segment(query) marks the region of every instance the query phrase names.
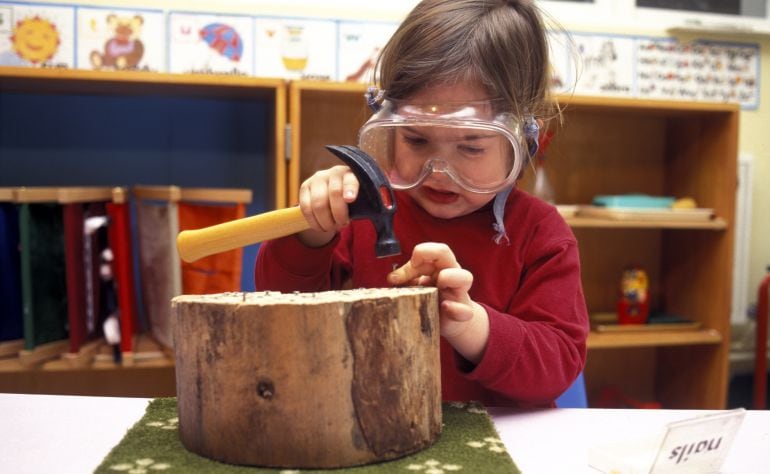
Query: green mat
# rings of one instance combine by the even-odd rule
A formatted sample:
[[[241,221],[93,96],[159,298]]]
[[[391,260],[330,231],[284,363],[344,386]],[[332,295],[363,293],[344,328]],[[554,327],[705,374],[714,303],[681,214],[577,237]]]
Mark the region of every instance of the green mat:
[[[180,442],[177,429],[177,406],[175,398],[160,398],[151,401],[144,416],[127,433],[118,445],[114,447],[97,469],[96,473],[112,473],[119,472],[151,474],[156,472],[179,473],[201,472],[210,473],[279,473],[283,474],[312,472],[319,473],[349,473],[353,474],[397,472],[431,474],[448,474],[456,472],[502,474],[520,472],[506,451],[485,409],[478,404],[448,403],[443,406],[443,431],[438,441],[431,447],[415,454],[397,460],[346,469],[318,470],[305,470],[271,469],[229,465],[206,458],[187,451]]]

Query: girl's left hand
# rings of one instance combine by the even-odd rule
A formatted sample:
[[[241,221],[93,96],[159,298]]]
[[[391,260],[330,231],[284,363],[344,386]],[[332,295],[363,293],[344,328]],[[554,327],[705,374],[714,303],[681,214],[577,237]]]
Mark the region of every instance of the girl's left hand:
[[[468,293],[473,283],[473,275],[459,265],[452,251],[445,243],[422,243],[415,246],[410,261],[388,274],[388,282],[395,286],[414,285],[435,286],[439,292],[440,332],[466,360],[476,363],[481,359],[488,339],[489,326],[488,315],[483,307],[471,299]]]

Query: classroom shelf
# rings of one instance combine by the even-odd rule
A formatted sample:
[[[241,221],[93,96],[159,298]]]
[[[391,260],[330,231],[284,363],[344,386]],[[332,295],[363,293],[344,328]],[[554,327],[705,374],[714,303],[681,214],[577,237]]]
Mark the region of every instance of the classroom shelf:
[[[699,222],[684,222],[665,220],[658,221],[652,220],[625,220],[621,221],[615,220],[585,217],[569,217],[564,220],[573,228],[640,229],[690,229],[713,230],[719,231],[727,229],[727,223],[724,219],[716,218],[707,221]]]
[[[714,219],[692,221],[632,219],[616,220],[582,216],[566,217],[580,244],[583,285],[590,313],[614,311],[620,274],[628,264],[643,265],[651,279],[652,305],[699,323],[704,329],[686,333],[664,331],[630,335],[591,333],[588,342],[589,351],[585,377],[590,402],[596,399],[603,386],[617,385],[639,399],[652,398],[671,408],[724,408],[726,401],[729,345],[733,226],[734,222],[739,105],[559,95],[555,99],[561,112],[551,125],[554,135],[546,157],[546,172],[556,195],[556,202],[568,208],[589,205],[595,196],[634,193],[693,198],[699,207],[713,209]],[[322,152],[325,143],[356,143],[357,131],[370,115],[362,96],[366,86],[298,81],[289,85],[291,143],[288,203],[296,203],[298,185],[316,169],[333,164]],[[532,176],[530,166],[518,186],[531,190]]]
[[[590,313],[614,311],[620,274],[629,263],[644,266],[650,278],[651,305],[700,323],[704,329],[686,333],[656,332],[630,335],[590,334],[586,382],[590,402],[605,385],[616,384],[636,398],[654,398],[668,408],[724,409],[727,397],[732,265],[739,116],[739,105],[557,95],[561,118],[552,121],[554,136],[548,151],[545,168],[560,205],[587,205],[595,196],[634,193],[693,198],[699,207],[713,209],[716,218],[702,222],[611,220],[582,217],[567,217],[580,245],[583,285]],[[212,100],[252,101],[263,104],[252,110],[265,118],[246,129],[262,135],[258,152],[269,161],[262,184],[254,187],[256,202],[266,209],[296,204],[299,184],[315,170],[337,162],[323,147],[326,144],[355,144],[358,129],[371,114],[364,100],[365,85],[224,76],[203,76],[129,72],[123,73],[0,67],[0,116],[7,114],[0,131],[0,149],[7,164],[0,163],[0,186],[8,184],[8,170],[21,174],[29,162],[27,154],[20,154],[11,113],[44,104],[49,96],[75,100],[83,96],[98,109],[103,99],[124,106],[136,98],[159,101],[163,109],[169,96],[185,103]],[[113,165],[121,160],[122,141],[99,140],[96,152],[86,145],[65,159],[82,153],[89,162]],[[53,133],[43,145],[32,137],[23,143],[32,156],[65,135]],[[186,160],[192,151],[186,149],[176,153],[173,170],[191,169]],[[174,129],[185,138],[195,138],[199,130],[192,122]],[[239,169],[233,185],[239,188],[250,173]],[[526,189],[532,180],[530,170],[519,185]],[[139,119],[147,121],[155,118],[145,110]],[[97,172],[106,177],[111,171],[106,167]],[[173,373],[173,366],[153,369]],[[36,369],[15,375],[39,374]],[[49,370],[47,374],[71,372]],[[75,113],[72,123],[82,119]]]
[[[723,337],[718,331],[711,329],[701,329],[689,331],[669,331],[665,330],[636,333],[609,334],[591,331],[587,342],[589,350],[620,348],[677,346],[710,344],[717,345],[723,342]]]

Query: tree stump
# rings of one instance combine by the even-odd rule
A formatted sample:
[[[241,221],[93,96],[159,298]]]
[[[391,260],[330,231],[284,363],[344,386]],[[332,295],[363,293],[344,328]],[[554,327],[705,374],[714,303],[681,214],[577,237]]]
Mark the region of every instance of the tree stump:
[[[178,296],[172,300],[172,312],[180,438],[187,450],[225,463],[287,468],[332,468],[353,466],[397,458],[427,448],[437,440],[442,427],[437,289],[433,288],[398,288],[286,294],[273,292]]]

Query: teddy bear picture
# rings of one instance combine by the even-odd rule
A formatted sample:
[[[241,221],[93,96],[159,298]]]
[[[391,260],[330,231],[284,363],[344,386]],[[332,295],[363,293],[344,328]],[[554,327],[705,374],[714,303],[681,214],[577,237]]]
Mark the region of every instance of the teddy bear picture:
[[[137,15],[130,17],[111,14],[106,17],[107,26],[113,35],[106,41],[102,52],[94,49],[90,54],[90,61],[93,69],[117,69],[121,70],[136,69],[144,54],[144,45],[139,38],[144,22],[143,16]]]

